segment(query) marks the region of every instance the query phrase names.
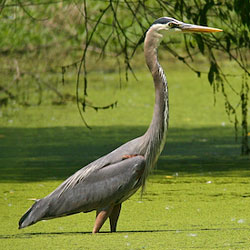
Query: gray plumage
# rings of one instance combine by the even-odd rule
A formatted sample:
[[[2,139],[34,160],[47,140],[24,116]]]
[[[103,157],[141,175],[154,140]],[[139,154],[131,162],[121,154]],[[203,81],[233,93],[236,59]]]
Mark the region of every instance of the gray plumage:
[[[23,228],[42,220],[50,219],[82,212],[89,212],[93,210],[97,210],[97,215],[93,231],[93,233],[97,233],[109,216],[110,222],[111,232],[116,231],[116,227],[122,203],[137,191],[140,187],[144,188],[146,179],[150,170],[155,164],[164,146],[168,127],[169,112],[168,95],[168,87],[166,77],[163,70],[158,61],[157,54],[157,49],[162,37],[161,30],[171,31],[214,32],[222,31],[212,28],[185,24],[172,18],[167,17],[163,17],[156,20],[147,31],[144,43],[144,48],[145,60],[154,80],[155,92],[155,103],[152,121],[148,129],[144,135],[128,142],[106,155],[89,164],[78,171],[66,180],[56,189],[50,194],[44,198],[37,201],[22,217],[19,222],[19,229]]]
[[[65,216],[81,212],[88,212],[99,209],[102,203],[101,207],[107,207],[112,203],[117,204],[121,203],[129,197],[139,188],[141,180],[141,173],[144,169],[145,165],[144,157],[140,156],[126,159],[117,163],[111,164],[91,173],[84,181],[78,183],[74,183],[75,185],[70,188],[65,189],[64,185],[67,181],[60,186],[52,193],[46,197],[36,202],[26,213],[20,221],[20,228],[22,228],[33,224],[40,220],[50,219],[58,217]],[[131,190],[128,194],[127,190]],[[64,191],[62,192],[61,187]]]

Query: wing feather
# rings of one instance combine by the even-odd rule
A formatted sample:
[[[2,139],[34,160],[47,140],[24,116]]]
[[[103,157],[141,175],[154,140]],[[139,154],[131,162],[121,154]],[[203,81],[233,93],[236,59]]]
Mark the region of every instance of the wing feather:
[[[138,190],[141,185],[141,177],[145,168],[145,158],[142,156],[137,156],[112,164],[97,170],[88,175],[85,180],[78,183],[74,183],[74,186],[69,189],[65,189],[64,186],[60,186],[62,190],[58,190],[60,197],[54,192],[45,198],[49,204],[49,208],[44,218],[52,218],[80,212],[87,212],[113,204],[116,204],[122,202],[127,199]]]
[[[126,143],[120,147],[116,149],[110,153],[96,160],[84,167],[79,170],[67,179],[53,192],[49,195],[56,194],[59,196],[64,192],[69,189],[74,188],[75,185],[79,183],[84,181],[89,175],[100,169],[110,165],[113,164],[117,163],[123,160],[123,156],[126,155],[133,155],[140,154],[137,149],[136,147],[141,139],[140,137]]]

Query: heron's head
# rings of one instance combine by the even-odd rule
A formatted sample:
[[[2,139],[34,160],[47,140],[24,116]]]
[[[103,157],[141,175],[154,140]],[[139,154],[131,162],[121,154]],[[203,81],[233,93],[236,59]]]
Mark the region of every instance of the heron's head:
[[[146,34],[146,39],[149,39],[152,43],[157,45],[160,41],[163,36],[164,31],[170,32],[181,33],[197,33],[201,32],[205,33],[218,32],[222,31],[221,29],[213,28],[209,27],[189,24],[182,22],[170,17],[162,17],[158,19],[151,25]]]
[[[167,17],[162,17],[158,19],[151,25],[150,29],[151,29],[158,33],[161,33],[161,31],[181,32],[183,32],[188,33],[186,32],[196,33],[200,32],[205,33],[219,32],[223,30],[220,29],[203,26],[196,25],[190,24],[185,23],[177,20],[173,18]]]

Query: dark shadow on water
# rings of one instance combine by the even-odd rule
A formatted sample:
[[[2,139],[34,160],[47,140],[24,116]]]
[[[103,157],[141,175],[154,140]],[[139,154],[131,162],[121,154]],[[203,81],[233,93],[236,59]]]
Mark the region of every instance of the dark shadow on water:
[[[142,135],[145,131],[147,127],[120,127],[95,127],[91,131],[85,128],[79,127],[30,128],[0,128],[0,182],[9,182],[38,181],[53,179],[64,179],[88,163],[111,151],[123,143],[138,136]],[[218,175],[228,172],[237,171],[243,176],[249,176],[250,170],[249,157],[240,157],[240,142],[235,142],[233,129],[221,127],[209,127],[205,128],[188,129],[170,128],[167,139],[166,146],[159,160],[155,174],[172,175],[176,172],[186,174],[196,174],[201,172],[204,174],[212,173]]]
[[[102,232],[98,233],[98,235],[119,234],[140,233],[140,234],[145,233],[170,233],[172,232],[177,233],[175,232],[182,233],[186,233],[190,232],[190,233],[194,232],[211,231],[218,231],[216,232],[223,231],[233,231],[231,232],[238,231],[249,230],[249,228],[199,228],[193,229],[170,229],[150,230],[136,230],[118,231],[114,233],[106,232]],[[84,235],[92,235],[92,233],[90,232],[81,232],[77,231],[75,232],[71,231],[73,232],[55,232],[27,233],[14,234],[4,235],[0,235],[0,239],[21,239],[37,237],[41,236],[44,237],[44,236],[51,237],[61,236]]]

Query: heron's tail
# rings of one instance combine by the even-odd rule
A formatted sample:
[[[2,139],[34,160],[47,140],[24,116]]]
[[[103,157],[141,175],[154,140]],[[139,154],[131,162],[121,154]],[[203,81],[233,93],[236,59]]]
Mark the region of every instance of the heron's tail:
[[[43,219],[46,213],[48,208],[48,203],[44,200],[46,199],[42,199],[37,201],[33,204],[33,205],[21,218],[19,222],[19,229],[29,226]]]

